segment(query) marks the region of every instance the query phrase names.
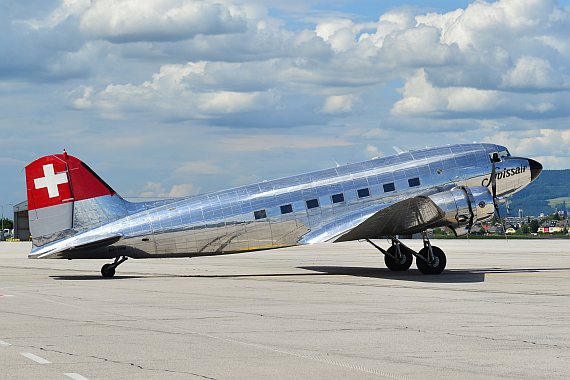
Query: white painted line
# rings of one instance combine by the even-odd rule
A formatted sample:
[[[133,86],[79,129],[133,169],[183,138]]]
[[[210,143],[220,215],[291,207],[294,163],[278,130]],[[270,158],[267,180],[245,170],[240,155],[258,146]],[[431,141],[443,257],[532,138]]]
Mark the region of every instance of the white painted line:
[[[64,375],[72,379],[77,380],[89,380],[89,379],[79,374],[75,373],[64,373]]]
[[[0,347],[6,347],[11,346],[11,344],[2,340],[0,340]]]
[[[51,363],[51,362],[43,358],[33,354],[31,353],[25,352],[20,354],[40,364],[47,364]]]

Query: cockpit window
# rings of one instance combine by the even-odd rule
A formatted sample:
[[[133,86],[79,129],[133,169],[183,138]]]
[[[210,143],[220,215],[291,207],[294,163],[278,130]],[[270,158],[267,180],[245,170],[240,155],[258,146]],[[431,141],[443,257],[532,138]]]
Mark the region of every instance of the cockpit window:
[[[510,157],[511,156],[508,150],[507,149],[499,151],[499,157],[502,159],[506,157]]]
[[[497,152],[493,152],[489,154],[490,161],[493,162],[501,162],[504,158],[509,157],[511,156],[508,150],[506,148]]]

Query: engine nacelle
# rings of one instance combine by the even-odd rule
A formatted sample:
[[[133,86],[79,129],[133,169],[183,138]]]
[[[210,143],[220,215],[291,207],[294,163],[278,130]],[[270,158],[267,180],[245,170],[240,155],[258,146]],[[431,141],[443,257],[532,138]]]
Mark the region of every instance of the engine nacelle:
[[[457,235],[463,235],[469,232],[470,228],[476,223],[491,219],[494,214],[494,208],[493,197],[487,187],[481,186],[467,187],[459,186],[447,191],[428,196],[445,214],[444,218],[438,226],[452,228]]]

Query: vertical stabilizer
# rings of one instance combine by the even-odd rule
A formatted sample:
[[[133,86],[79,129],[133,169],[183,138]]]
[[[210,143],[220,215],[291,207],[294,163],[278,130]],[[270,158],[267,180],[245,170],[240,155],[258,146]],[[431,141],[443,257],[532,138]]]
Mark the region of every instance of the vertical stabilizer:
[[[30,230],[35,246],[39,246],[66,236],[72,235],[80,231],[115,220],[127,214],[127,202],[117,195],[113,189],[109,186],[82,161],[64,152],[63,154],[56,154],[42,157],[29,164],[25,169],[30,226]]]

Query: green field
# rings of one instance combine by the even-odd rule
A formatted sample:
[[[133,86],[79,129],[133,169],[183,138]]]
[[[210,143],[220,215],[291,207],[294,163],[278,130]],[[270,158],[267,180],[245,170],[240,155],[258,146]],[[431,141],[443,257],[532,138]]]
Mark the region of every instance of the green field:
[[[566,202],[567,207],[570,207],[570,196],[566,196],[568,197],[561,197],[549,199],[547,201],[550,207],[553,208],[557,207],[558,205],[562,205],[564,201],[565,202]]]
[[[513,215],[516,215],[519,209],[523,210],[525,216],[529,215],[538,216],[541,212],[547,215],[553,213],[556,207],[561,205],[565,199],[570,209],[570,169],[564,170],[544,170],[540,176],[536,180],[523,190],[513,195],[511,199],[511,210]]]

